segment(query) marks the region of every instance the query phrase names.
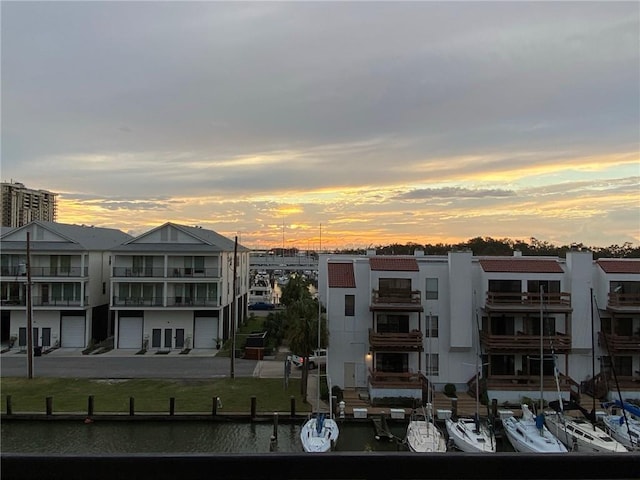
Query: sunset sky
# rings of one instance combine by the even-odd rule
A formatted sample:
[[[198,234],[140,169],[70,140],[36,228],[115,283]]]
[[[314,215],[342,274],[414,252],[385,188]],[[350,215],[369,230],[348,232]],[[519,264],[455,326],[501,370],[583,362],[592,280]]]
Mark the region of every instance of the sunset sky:
[[[58,221],[117,228],[136,235],[168,221],[212,229],[251,248],[294,247],[301,249],[355,248],[396,243],[458,243],[477,236],[605,246],[640,242],[640,12],[639,2],[270,2],[17,2],[1,1],[2,180],[59,193]]]

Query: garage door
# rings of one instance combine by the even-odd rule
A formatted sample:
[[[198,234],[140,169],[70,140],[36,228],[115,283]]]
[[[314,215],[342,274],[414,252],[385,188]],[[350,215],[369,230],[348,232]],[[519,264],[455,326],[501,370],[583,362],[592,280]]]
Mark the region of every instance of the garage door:
[[[143,334],[143,319],[138,317],[124,317],[119,319],[118,348],[133,348],[138,349],[142,348]]]
[[[195,319],[194,342],[194,348],[206,348],[208,349],[215,348],[216,344],[215,340],[218,335],[218,318],[214,317],[199,317]]]
[[[61,320],[61,347],[66,348],[85,348],[85,318],[80,316],[63,316]]]

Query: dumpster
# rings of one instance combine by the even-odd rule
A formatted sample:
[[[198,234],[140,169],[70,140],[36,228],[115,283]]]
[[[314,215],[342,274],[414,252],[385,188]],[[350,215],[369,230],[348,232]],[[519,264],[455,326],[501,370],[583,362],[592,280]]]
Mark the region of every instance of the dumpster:
[[[42,354],[42,347],[40,346],[35,346],[34,349],[34,356],[41,356]]]

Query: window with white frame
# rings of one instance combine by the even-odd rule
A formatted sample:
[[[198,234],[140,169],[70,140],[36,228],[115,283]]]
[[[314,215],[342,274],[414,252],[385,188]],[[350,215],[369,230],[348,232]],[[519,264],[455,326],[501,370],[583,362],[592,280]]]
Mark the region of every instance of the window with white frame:
[[[354,316],[355,314],[355,295],[351,294],[346,294],[345,297],[345,316]]]
[[[425,337],[430,338],[438,338],[438,316],[432,315],[426,317],[425,324]]]
[[[431,376],[435,376],[439,375],[439,354],[435,353],[426,354],[426,374]]]

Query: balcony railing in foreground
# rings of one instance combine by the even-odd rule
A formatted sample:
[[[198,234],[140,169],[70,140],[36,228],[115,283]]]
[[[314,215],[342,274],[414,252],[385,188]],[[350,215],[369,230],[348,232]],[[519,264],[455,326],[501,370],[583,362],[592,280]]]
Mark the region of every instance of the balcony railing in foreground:
[[[608,349],[609,353],[616,354],[626,352],[635,353],[640,351],[640,335],[629,335],[629,336],[613,334],[608,334],[599,330],[598,335],[598,340],[600,345]]]
[[[486,302],[487,306],[492,306],[501,305],[506,306],[510,305],[517,306],[523,306],[535,308],[539,308],[541,301],[541,294],[534,292],[502,292],[488,291],[486,295]],[[566,292],[558,292],[556,293],[546,293],[542,295],[542,303],[545,307],[554,306],[565,306],[569,307],[571,304],[571,294]]]
[[[608,302],[608,307],[613,308],[619,307],[626,308],[630,307],[631,308],[640,309],[640,293],[622,293],[610,292]]]
[[[464,480],[468,479],[487,480],[528,479],[551,480],[598,480],[637,479],[640,471],[640,454],[616,454],[596,455],[580,452],[565,454],[496,453],[492,454],[454,453],[433,453],[424,455],[408,452],[334,452],[325,454],[289,453],[274,452],[263,454],[175,454],[159,453],[106,455],[57,455],[1,453],[3,480],[80,479],[103,480],[131,480],[135,479],[170,480],[186,478],[190,480],[210,480],[218,477],[226,480],[307,479],[325,480],[332,479],[402,480],[419,479]]]

